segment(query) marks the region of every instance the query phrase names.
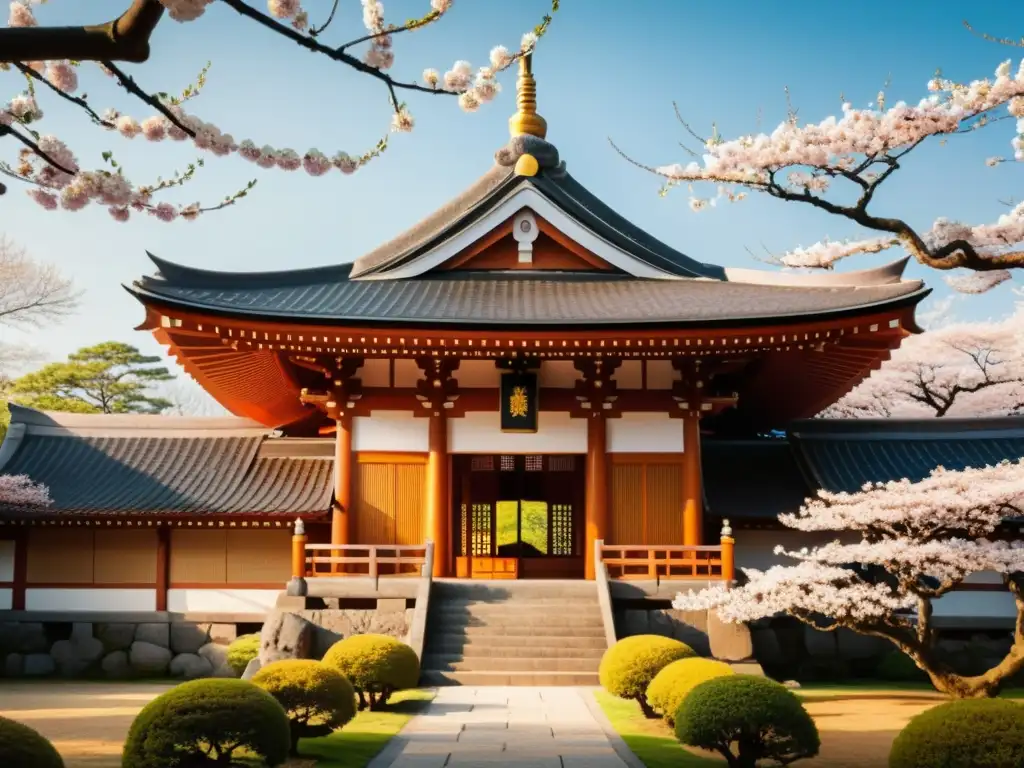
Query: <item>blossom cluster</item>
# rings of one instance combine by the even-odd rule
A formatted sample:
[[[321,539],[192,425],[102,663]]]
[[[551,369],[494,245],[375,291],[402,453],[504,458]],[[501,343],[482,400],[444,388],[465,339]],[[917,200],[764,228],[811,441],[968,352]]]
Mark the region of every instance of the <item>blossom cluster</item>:
[[[155,187],[133,186],[119,170],[84,171],[68,146],[56,136],[42,135],[36,142],[37,152],[22,151],[17,165],[4,167],[35,186],[28,194],[45,209],[81,210],[93,201],[106,206],[115,220],[127,221],[132,210],[148,212],[161,220],[193,219],[205,210],[197,203],[182,207],[152,201],[153,194],[176,184],[161,183]],[[350,175],[386,148],[386,138],[372,151],[355,156],[343,151],[325,153],[314,147],[300,153],[288,147],[275,147],[248,139],[237,141],[232,134],[185,111],[178,100],[160,96],[148,99],[158,112],[142,119],[110,109],[99,120],[105,128],[126,138],[153,142],[190,140],[198,148],[218,156],[236,154],[260,167],[294,171],[301,168],[312,176],[322,176],[333,170]],[[538,36],[527,32],[516,55],[500,45],[491,52],[490,65],[474,72],[468,62],[459,61],[443,76],[424,77],[428,85],[459,94],[459,103],[468,112],[495,98],[500,89],[496,75],[534,47]],[[383,4],[378,0],[362,0],[363,20],[369,34],[356,42],[369,42],[363,61],[376,69],[387,70],[393,65],[392,36],[396,28],[385,24]],[[50,86],[88,109],[83,97],[73,97],[79,87],[78,64],[66,60],[28,63]],[[33,88],[0,106],[0,124],[16,126],[38,123],[44,117]],[[309,15],[300,0],[266,0],[269,15],[303,33],[309,29]],[[173,20],[187,23],[201,17],[213,0],[160,0]],[[12,0],[10,7],[9,25],[24,27],[37,25],[32,7],[47,0]],[[414,29],[437,20],[451,8],[453,0],[430,0],[431,11],[422,19],[407,23],[396,31]],[[414,120],[405,105],[396,103],[390,130],[404,133],[413,130]]]
[[[858,109],[844,103],[840,116],[801,126],[792,115],[772,132],[724,140],[716,134],[704,143],[702,160],[683,165],[678,163],[650,169],[667,180],[667,187],[696,182],[732,184],[798,201],[824,196],[837,178],[856,181],[860,193],[872,189],[883,177],[877,170],[930,137],[944,136],[985,126],[992,111],[1004,107],[1017,121],[1017,133],[1012,142],[1016,160],[1024,160],[1024,60],[1014,73],[1008,61],[999,65],[993,78],[961,84],[935,78],[927,84],[930,94],[915,105],[900,102],[886,109],[881,97],[877,108]],[[972,225],[940,218],[922,238],[926,249],[934,250],[957,240],[969,243],[983,258],[1024,243],[1024,205],[1019,205],[993,223]],[[914,238],[892,236],[839,243],[826,240],[779,256],[776,261],[789,268],[831,268],[841,259],[901,245],[916,256],[928,257]],[[982,292],[1010,278],[1006,270],[993,270],[948,280],[953,287],[964,292]],[[694,212],[709,208],[715,198],[690,197],[689,204]],[[987,165],[997,165],[1003,158],[989,158]],[[720,186],[716,197],[727,196]]]
[[[33,482],[27,475],[0,475],[0,506],[21,507],[40,507],[47,506],[52,503],[48,490],[44,485]]]
[[[835,531],[860,536],[856,541],[835,541],[810,549],[791,552],[779,547],[775,553],[795,559],[795,565],[777,565],[766,571],[745,570],[746,583],[736,588],[721,587],[678,595],[672,605],[681,611],[714,609],[727,621],[749,621],[784,613],[800,616],[822,615],[846,627],[892,619],[895,612],[915,607],[919,600],[940,596],[972,573],[986,571],[1004,574],[1024,573],[1024,542],[989,540],[998,525],[1008,517],[1019,516],[1024,508],[1024,459],[981,468],[950,471],[940,467],[920,482],[900,481],[869,485],[857,493],[821,492],[796,514],[780,515],[782,524],[800,531]],[[891,578],[874,580],[861,575],[865,565],[883,569]]]

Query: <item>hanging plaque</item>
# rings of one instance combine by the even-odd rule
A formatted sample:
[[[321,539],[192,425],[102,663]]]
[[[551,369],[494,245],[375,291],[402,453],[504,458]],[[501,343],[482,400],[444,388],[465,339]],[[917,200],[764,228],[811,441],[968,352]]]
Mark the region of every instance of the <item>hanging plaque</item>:
[[[500,398],[501,430],[505,432],[536,432],[538,428],[538,377],[536,372],[510,372],[501,375]]]

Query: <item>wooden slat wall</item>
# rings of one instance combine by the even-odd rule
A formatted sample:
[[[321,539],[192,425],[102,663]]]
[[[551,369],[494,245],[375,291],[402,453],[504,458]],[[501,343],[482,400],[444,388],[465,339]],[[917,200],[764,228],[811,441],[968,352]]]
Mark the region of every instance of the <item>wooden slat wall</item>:
[[[612,470],[610,519],[607,544],[639,544],[646,543],[644,517],[644,464],[614,464]]]
[[[424,542],[425,490],[425,461],[413,461],[406,455],[401,460],[391,461],[384,455],[373,455],[371,460],[360,459],[357,464],[353,493],[355,518],[355,538],[353,543],[385,545],[403,544],[418,545]]]
[[[157,541],[158,535],[156,529],[130,530],[113,530],[97,529],[94,535],[94,582],[98,584],[155,584],[157,580]]]
[[[668,454],[661,456],[639,456],[621,455],[615,456],[612,464],[608,544],[676,545],[682,543],[683,531],[683,481],[682,466],[677,455]]]
[[[290,533],[288,529],[229,528],[200,530],[176,529],[171,530],[170,567],[169,578],[171,585],[215,585],[224,584],[243,587],[248,584],[260,585],[287,582],[290,572]]]
[[[29,584],[80,584],[84,585],[151,584],[156,583],[157,549],[157,532],[153,529],[146,530],[66,528],[31,528],[28,537],[27,570],[26,578]]]
[[[171,531],[169,579],[171,583],[196,583],[223,584],[227,582],[226,554],[227,540],[227,529],[202,530],[174,529]]]

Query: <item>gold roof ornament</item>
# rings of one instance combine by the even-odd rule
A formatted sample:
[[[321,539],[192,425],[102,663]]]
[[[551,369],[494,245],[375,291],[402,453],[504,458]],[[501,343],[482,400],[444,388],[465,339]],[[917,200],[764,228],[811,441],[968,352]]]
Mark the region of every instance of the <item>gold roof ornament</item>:
[[[523,135],[529,135],[542,139],[546,138],[547,126],[546,120],[537,113],[536,92],[536,82],[532,73],[532,52],[520,57],[520,69],[517,81],[517,111],[509,120],[510,135],[514,138]]]

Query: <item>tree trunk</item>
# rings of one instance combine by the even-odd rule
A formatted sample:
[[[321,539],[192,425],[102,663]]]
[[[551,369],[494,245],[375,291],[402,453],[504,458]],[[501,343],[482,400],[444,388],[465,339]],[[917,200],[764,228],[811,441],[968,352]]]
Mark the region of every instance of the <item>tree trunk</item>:
[[[635,697],[645,717],[649,719],[659,719],[657,714],[650,705],[645,695],[642,694]]]

